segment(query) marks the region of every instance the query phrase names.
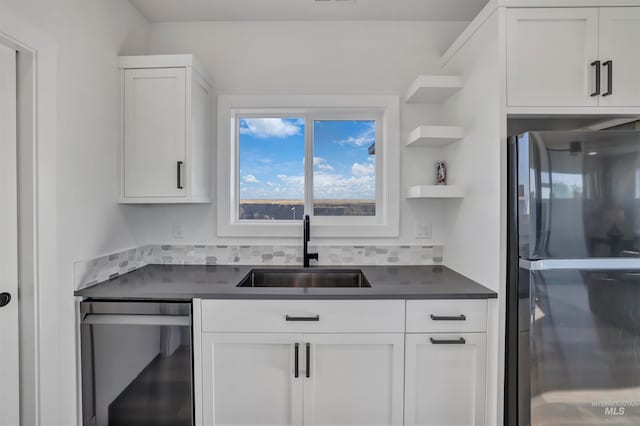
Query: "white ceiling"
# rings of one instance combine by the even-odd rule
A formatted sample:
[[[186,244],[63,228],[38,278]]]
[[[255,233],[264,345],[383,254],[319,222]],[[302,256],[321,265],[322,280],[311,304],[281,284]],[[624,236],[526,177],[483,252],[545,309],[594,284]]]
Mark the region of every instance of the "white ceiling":
[[[284,20],[417,20],[440,21],[471,21],[489,0],[351,0],[333,1],[301,0],[129,0],[150,22],[187,21],[229,21],[248,20],[252,21],[263,20],[271,21]]]

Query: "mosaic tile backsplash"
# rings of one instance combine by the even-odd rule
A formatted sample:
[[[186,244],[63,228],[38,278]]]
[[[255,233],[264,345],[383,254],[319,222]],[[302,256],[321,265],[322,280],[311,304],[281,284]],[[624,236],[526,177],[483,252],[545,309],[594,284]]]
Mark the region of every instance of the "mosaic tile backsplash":
[[[104,256],[87,261],[76,262],[74,266],[75,288],[80,289],[110,279],[150,264],[219,265],[286,265],[297,266],[302,264],[302,247],[294,245],[262,245],[258,246],[240,245],[149,245]],[[359,245],[355,246],[309,246],[310,251],[319,253],[319,265],[429,265],[443,263],[443,246],[418,246],[414,245],[384,246]]]
[[[75,288],[79,289],[101,282],[105,281],[147,265],[151,252],[151,246],[144,246],[130,249],[96,258],[91,260],[75,262],[73,266]]]

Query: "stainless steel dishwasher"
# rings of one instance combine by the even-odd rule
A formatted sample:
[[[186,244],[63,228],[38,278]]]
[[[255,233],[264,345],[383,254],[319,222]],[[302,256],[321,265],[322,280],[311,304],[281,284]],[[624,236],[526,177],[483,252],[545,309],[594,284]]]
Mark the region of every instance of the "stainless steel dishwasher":
[[[80,303],[81,323],[81,359],[83,426],[193,426],[192,336],[191,303],[161,302],[84,301]]]

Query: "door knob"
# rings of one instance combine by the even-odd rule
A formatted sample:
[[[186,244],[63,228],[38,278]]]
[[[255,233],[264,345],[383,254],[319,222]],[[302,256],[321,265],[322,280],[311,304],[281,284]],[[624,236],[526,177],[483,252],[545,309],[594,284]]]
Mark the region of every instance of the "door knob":
[[[10,293],[5,292],[1,292],[3,293],[0,293],[0,307],[3,307],[9,304],[11,300],[11,296]]]

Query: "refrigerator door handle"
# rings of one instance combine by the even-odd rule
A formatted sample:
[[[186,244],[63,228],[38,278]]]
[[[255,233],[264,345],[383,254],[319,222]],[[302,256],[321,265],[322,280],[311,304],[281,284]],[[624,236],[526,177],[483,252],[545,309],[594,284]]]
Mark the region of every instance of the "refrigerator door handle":
[[[635,270],[640,269],[640,259],[634,258],[587,258],[583,259],[549,259],[537,260],[519,259],[519,267],[530,271],[553,270]]]

